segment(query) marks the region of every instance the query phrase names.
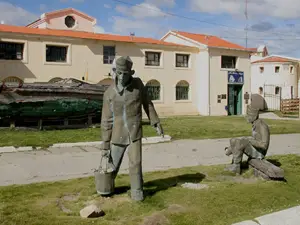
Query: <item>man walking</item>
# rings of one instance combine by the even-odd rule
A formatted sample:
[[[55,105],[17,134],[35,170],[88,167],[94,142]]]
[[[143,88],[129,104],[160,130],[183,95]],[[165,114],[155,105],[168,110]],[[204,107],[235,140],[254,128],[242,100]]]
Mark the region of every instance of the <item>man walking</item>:
[[[142,160],[142,105],[151,123],[157,130],[158,134],[163,136],[163,131],[157,114],[153,104],[149,98],[147,92],[141,79],[132,77],[135,72],[132,68],[133,64],[129,56],[118,58],[115,62],[116,64],[114,82],[105,92],[103,98],[103,103],[101,124],[102,138],[103,143],[102,148],[102,156],[109,157],[111,156],[112,162],[115,167],[114,177],[117,176],[125,151],[128,150],[129,164],[129,172],[131,187],[131,199],[138,201],[144,200],[143,189]]]

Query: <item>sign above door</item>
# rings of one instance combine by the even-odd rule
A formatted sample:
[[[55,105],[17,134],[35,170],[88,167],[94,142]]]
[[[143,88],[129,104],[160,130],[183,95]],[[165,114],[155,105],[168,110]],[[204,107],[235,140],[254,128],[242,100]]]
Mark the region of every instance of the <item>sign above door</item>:
[[[228,71],[228,83],[231,84],[244,84],[244,72],[236,71]]]

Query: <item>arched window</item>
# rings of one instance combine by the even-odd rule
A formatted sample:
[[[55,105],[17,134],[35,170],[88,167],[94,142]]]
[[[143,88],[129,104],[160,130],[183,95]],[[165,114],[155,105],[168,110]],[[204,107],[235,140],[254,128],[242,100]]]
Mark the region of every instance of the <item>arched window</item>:
[[[259,94],[263,94],[263,88],[261,87],[259,87]]]
[[[6,83],[19,83],[17,84],[22,83],[23,83],[23,80],[19,78],[14,76],[9,76],[11,77],[6,77],[5,79],[1,80]]]
[[[188,100],[189,98],[189,83],[187,81],[181,80],[183,81],[179,81],[176,85],[176,100]]]
[[[106,86],[111,86],[109,85],[113,84],[113,80],[109,78],[106,78],[98,82],[98,84]]]
[[[60,81],[63,80],[63,79],[59,77],[56,77],[51,79],[50,78],[49,83],[55,83]]]
[[[160,93],[161,89],[159,81],[155,80],[151,80],[147,82],[145,86],[146,89],[149,97],[150,97],[151,100],[160,100]]]
[[[280,94],[280,87],[276,86],[275,89],[275,93],[276,95]]]

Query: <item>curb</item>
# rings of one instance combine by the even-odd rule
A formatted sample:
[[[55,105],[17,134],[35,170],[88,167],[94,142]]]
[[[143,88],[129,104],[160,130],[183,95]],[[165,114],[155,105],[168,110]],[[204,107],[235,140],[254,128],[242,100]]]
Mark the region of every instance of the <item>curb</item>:
[[[102,141],[98,141],[94,142],[87,142],[67,143],[57,143],[50,146],[49,147],[55,148],[74,147],[81,147],[98,146],[102,144]],[[0,147],[0,154],[3,153],[10,153],[21,152],[39,150],[43,148],[41,147],[33,147],[29,146],[19,147],[10,146],[6,146],[4,147]],[[154,144],[159,143],[170,142],[171,140],[171,136],[167,135],[164,135],[164,137],[159,136],[142,138],[142,144]]]

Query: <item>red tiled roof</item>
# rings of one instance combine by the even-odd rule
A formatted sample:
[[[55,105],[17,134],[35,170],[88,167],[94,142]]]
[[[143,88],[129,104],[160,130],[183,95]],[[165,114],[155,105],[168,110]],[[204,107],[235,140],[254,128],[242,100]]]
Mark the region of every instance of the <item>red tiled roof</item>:
[[[49,19],[62,16],[66,14],[76,14],[92,22],[92,21],[96,21],[94,20],[96,19],[80,11],[73,8],[67,8],[65,9],[56,10],[54,11],[45,13],[45,18],[48,19]],[[40,21],[42,21],[42,19],[38,19],[27,25],[25,26],[28,27],[37,23]]]
[[[251,63],[256,63],[271,62],[292,62],[296,60],[292,60],[287,58],[275,56],[270,56],[272,57],[268,57],[264,59],[258,60]]]
[[[206,45],[210,47],[229,48],[233,49],[246,50],[247,52],[247,49],[241,46],[230,42],[215,36],[210,35],[200,34],[191,33],[180,31],[173,31],[173,32],[185,37],[193,40]]]
[[[169,46],[174,46],[191,48],[193,47],[166,42],[150,38],[126,36],[107,34],[102,34],[89,32],[77,31],[61,30],[55,29],[33,28],[19,26],[5,25],[0,25],[0,32],[11,33],[31,35],[53,36],[60,37],[66,37],[75,38],[88,39],[108,41],[124,42],[133,43],[138,43],[149,44]]]
[[[246,49],[253,52],[257,52],[257,48],[248,48]]]

